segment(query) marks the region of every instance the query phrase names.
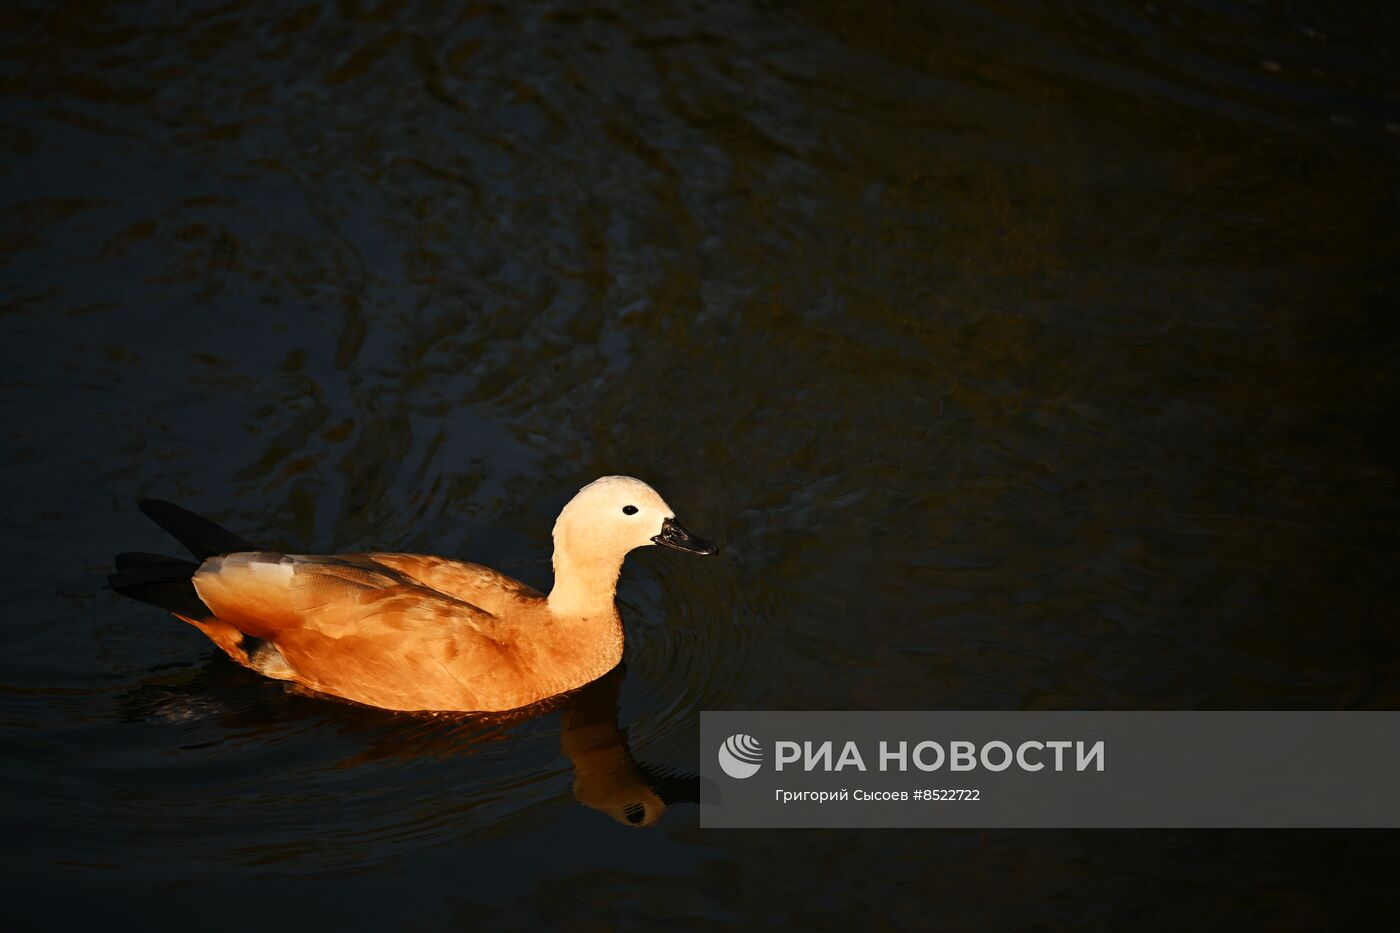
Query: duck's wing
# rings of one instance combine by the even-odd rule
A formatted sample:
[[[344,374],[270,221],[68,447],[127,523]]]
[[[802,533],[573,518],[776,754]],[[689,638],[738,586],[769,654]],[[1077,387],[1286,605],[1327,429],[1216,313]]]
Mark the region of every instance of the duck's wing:
[[[383,708],[413,710],[485,709],[485,698],[500,694],[518,673],[517,666],[499,635],[500,620],[486,610],[416,583],[362,555],[323,557],[258,552],[223,555],[206,561],[192,579],[198,594],[218,620],[274,645],[293,673],[289,678],[310,688]]]
[[[363,556],[416,582],[454,598],[482,608],[498,616],[506,617],[521,603],[544,599],[543,594],[528,585],[483,565],[434,556],[398,553],[370,553]]]

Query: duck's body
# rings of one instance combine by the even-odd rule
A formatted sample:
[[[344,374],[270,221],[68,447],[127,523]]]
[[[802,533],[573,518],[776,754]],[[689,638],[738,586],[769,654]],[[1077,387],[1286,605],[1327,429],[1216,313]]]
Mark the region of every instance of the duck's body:
[[[622,657],[623,630],[615,605],[600,604],[588,615],[555,615],[545,595],[488,567],[422,555],[378,553],[318,556],[241,552],[206,559],[192,578],[194,588],[213,616],[207,620],[176,614],[200,628],[233,659],[271,677],[292,681],[314,690],[384,709],[497,711],[518,708],[588,683],[614,667]]]
[[[391,553],[308,556],[261,551],[203,519],[163,502],[143,502],[142,508],[203,560],[199,565],[151,555],[120,555],[111,584],[116,591],[160,605],[201,630],[234,660],[268,676],[367,705],[393,710],[498,711],[520,708],[591,682],[616,666],[623,654],[623,628],[615,602],[615,584],[627,551],[654,542],[701,554],[714,550],[681,530],[665,502],[645,483],[626,477],[605,477],[584,488],[565,509],[555,527],[555,585],[548,596],[489,567],[433,556]]]

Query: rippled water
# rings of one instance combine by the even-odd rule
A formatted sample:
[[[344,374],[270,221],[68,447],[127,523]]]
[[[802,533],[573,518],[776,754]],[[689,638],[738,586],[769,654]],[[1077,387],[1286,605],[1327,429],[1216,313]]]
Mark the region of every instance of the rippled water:
[[[1394,918],[1400,847],[1394,833],[700,832],[694,798],[701,708],[1400,708],[1396,406],[1400,224],[1400,44],[1392,8],[1303,3],[876,4],[122,3],[8,4],[0,14],[0,410],[5,432],[4,650],[0,652],[5,884],[19,917],[75,925],[90,912],[164,928],[353,924],[394,928],[868,923],[955,928],[1114,926],[1315,928]],[[541,715],[467,721],[394,715],[291,693],[228,662],[188,625],[99,589],[114,551],[171,549],[132,504],[146,494],[191,505],[257,541],[301,552],[375,548],[461,555],[547,587],[552,518],[583,482],[616,471],[653,481],[692,529],[725,545],[710,561],[648,551],[629,559],[620,590],[628,669]]]

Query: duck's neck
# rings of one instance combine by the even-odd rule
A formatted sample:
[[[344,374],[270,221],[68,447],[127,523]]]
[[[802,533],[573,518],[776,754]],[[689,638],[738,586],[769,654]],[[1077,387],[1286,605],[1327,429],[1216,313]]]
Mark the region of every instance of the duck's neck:
[[[615,602],[616,586],[625,555],[596,554],[580,557],[556,546],[553,560],[554,572],[554,583],[548,597],[548,603],[551,614],[559,619],[582,619],[611,620],[615,618]]]

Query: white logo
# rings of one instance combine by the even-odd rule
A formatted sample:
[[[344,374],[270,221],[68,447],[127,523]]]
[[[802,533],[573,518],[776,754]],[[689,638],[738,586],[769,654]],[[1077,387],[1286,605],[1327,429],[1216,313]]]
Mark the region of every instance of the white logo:
[[[748,734],[738,733],[731,736],[722,743],[718,751],[718,760],[723,771],[731,778],[742,779],[750,777],[758,771],[762,763],[763,753],[761,742]]]

